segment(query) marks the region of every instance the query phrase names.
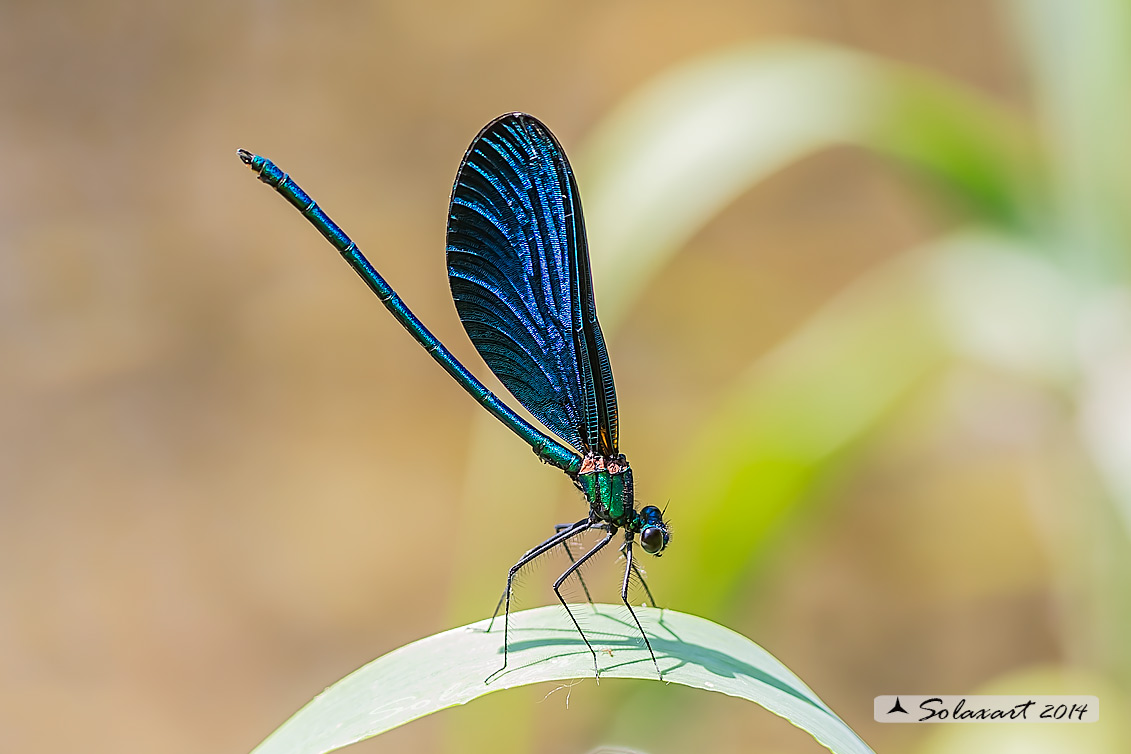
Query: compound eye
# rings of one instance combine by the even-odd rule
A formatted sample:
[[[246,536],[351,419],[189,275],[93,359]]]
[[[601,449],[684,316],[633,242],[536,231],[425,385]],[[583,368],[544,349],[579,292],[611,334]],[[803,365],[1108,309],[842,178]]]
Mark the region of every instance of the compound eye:
[[[664,548],[664,537],[663,532],[659,527],[653,526],[648,526],[643,529],[640,534],[640,541],[643,548],[648,554],[657,554]]]

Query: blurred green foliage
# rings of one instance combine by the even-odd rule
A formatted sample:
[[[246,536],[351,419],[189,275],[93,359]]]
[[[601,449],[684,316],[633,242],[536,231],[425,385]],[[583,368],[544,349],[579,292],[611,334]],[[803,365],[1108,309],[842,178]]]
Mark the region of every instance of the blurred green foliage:
[[[1033,114],[1018,113],[942,77],[868,55],[803,41],[735,48],[691,61],[648,85],[601,121],[576,163],[585,199],[603,322],[612,334],[647,286],[686,242],[741,194],[790,163],[839,143],[872,150],[918,179],[923,201],[945,207],[957,220],[947,234],[871,270],[764,356],[756,354],[695,435],[683,439],[676,466],[656,484],[672,502],[677,528],[670,557],[679,561],[654,588],[665,604],[726,623],[744,613],[751,589],[772,559],[765,554],[836,481],[852,477],[854,459],[908,405],[930,399],[931,388],[957,367],[990,369],[1052,407],[1067,447],[1049,467],[1030,511],[1069,614],[1059,638],[1063,657],[1109,685],[1113,710],[1131,685],[1131,557],[1131,398],[1131,293],[1126,279],[1131,185],[1131,5],[1111,1],[1090,3],[1016,2],[1009,17],[1021,41],[1034,98]],[[641,688],[625,706],[607,705],[610,736],[624,736],[639,714],[650,715],[649,741],[671,736],[663,691]],[[1111,728],[1071,751],[1125,751],[1128,740]],[[511,505],[472,479],[470,496],[477,511]],[[963,737],[961,747],[930,743],[929,751],[992,751]],[[512,740],[502,748],[534,750],[527,740]],[[477,721],[484,731],[499,727],[498,718]],[[533,480],[523,496],[545,489]]]

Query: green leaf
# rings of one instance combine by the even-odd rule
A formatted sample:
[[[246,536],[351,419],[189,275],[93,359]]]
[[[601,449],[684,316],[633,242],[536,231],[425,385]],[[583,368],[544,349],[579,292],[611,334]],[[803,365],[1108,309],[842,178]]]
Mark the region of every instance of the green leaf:
[[[871,271],[837,296],[778,347],[757,361],[688,445],[670,479],[662,485],[678,505],[678,555],[680,567],[666,576],[663,592],[679,606],[717,614],[733,604],[752,563],[788,514],[806,502],[853,449],[879,428],[887,416],[945,361],[951,352],[939,322],[934,299],[934,260],[968,244],[965,234],[928,248],[908,253]]]
[[[735,199],[767,176],[814,152],[845,141],[865,130],[875,86],[861,56],[830,46],[798,42],[743,45],[690,60],[667,71],[630,96],[596,126],[575,162],[584,202],[595,280],[617,280],[616,286],[599,287],[602,323],[613,329],[654,275],[694,234]]]
[[[422,639],[378,658],[325,690],[257,747],[253,754],[312,754],[330,751],[378,734],[437,711],[497,691],[538,682],[593,678],[592,656],[560,607],[545,607],[511,614],[508,670],[484,681],[502,665],[502,630],[499,624],[488,634],[485,620]],[[870,754],[871,749],[806,686],[769,653],[741,635],[702,618],[668,610],[637,608],[664,674],[663,682],[680,684],[748,699],[791,721],[836,754]],[[631,678],[659,681],[652,663],[624,606],[598,605],[574,607],[598,653],[602,679]]]
[[[597,125],[575,163],[584,199],[595,279],[618,281],[614,287],[599,285],[602,323],[613,330],[652,278],[689,239],[735,199],[768,176],[809,155],[837,145],[854,145],[881,152],[931,179],[930,184],[969,213],[971,220],[1014,231],[1033,223],[1040,202],[1031,131],[1018,117],[977,92],[927,71],[836,46],[801,40],[741,45],[690,60],[655,78],[626,100]]]
[[[1126,212],[1131,196],[1131,91],[1126,84],[1131,73],[1131,5],[1124,0],[1095,0],[1079,3],[1050,0],[1014,0],[1004,4],[1031,74],[1033,104],[1043,145],[1053,203],[1046,216],[1057,254],[1079,275],[1101,283],[1115,279],[1127,281],[1131,268],[1127,251],[1131,244],[1131,213]]]

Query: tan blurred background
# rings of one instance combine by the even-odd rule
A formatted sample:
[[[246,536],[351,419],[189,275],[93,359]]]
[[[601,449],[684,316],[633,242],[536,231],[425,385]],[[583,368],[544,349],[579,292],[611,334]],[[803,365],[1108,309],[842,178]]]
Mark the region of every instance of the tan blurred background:
[[[420,351],[306,223],[246,171],[234,154],[242,146],[278,161],[345,227],[419,315],[481,378],[487,375],[456,320],[444,276],[444,220],[451,181],[469,139],[494,115],[519,108],[543,118],[575,157],[596,125],[634,91],[671,67],[733,45],[793,36],[826,40],[934,71],[1027,118],[1033,98],[1014,27],[995,3],[885,0],[407,3],[29,3],[0,3],[0,637],[0,752],[247,751],[321,689],[365,662],[406,642],[489,615],[510,562],[555,524],[583,510],[578,494],[502,429],[480,423],[476,406]],[[879,752],[927,751],[936,732],[871,722],[871,697],[883,693],[968,693],[1011,673],[1070,672],[1118,708],[1127,678],[1070,633],[1111,625],[1046,540],[1059,526],[1033,513],[1034,498],[1055,510],[1081,503],[1035,473],[1080,452],[1065,428],[1069,405],[1007,375],[958,364],[894,408],[880,429],[842,455],[753,558],[749,576],[712,617],[758,641],[796,672]],[[674,547],[648,571],[656,597],[677,610],[697,607],[680,599],[680,521],[697,500],[672,498],[660,481],[739,376],[863,274],[957,224],[960,211],[927,197],[915,178],[863,149],[844,147],[807,156],[742,194],[662,267],[617,325],[609,343],[619,385],[623,438],[645,503],[670,503]],[[806,734],[746,702],[684,689],[608,683],[546,696],[551,688],[518,689],[435,715],[356,746],[356,751],[583,751],[607,742],[651,752],[823,752]],[[522,605],[548,604],[548,568],[524,579]],[[515,501],[502,510],[475,507],[486,474]],[[612,570],[598,570],[603,600],[616,599]],[[1103,498],[1102,485],[1087,474],[1075,489]],[[597,279],[598,303],[618,282]],[[532,478],[546,494],[521,494]]]

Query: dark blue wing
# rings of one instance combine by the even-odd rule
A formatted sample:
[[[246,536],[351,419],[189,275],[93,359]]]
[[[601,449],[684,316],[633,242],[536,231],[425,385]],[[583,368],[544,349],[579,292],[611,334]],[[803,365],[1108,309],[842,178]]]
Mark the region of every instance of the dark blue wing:
[[[491,121],[474,140],[463,159],[452,193],[447,234],[447,256],[450,286],[461,321],[481,356],[516,399],[553,433],[579,451],[611,456],[618,454],[618,428],[615,390],[605,344],[597,321],[584,225],[578,190],[564,151],[549,130],[534,117],[514,112]]]

